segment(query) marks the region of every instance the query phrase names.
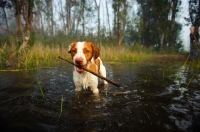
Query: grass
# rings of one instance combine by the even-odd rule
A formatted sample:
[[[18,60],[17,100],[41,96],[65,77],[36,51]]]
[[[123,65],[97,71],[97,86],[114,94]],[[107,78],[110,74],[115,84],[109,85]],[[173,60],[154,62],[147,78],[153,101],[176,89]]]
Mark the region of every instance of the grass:
[[[33,63],[35,68],[42,67],[48,67],[55,66],[62,62],[58,58],[58,56],[62,56],[63,58],[70,59],[71,57],[69,53],[68,52],[68,45],[62,46],[54,45],[56,46],[52,45],[51,46],[47,45],[46,46],[40,43],[36,43],[34,46],[30,47],[22,54],[20,54],[15,51],[14,54],[10,52],[9,46],[5,44],[3,47],[0,47],[0,68],[2,68],[8,64],[6,63],[9,63],[16,68],[23,68],[27,69],[31,68]],[[134,50],[134,47],[121,46],[119,49],[119,47],[109,46],[100,46],[102,60],[116,62],[120,60],[122,62],[137,62],[141,61],[146,60],[152,56],[154,54],[145,53],[145,51],[141,50],[138,51]]]
[[[40,43],[36,43],[33,47],[28,47],[28,50],[27,50],[22,54],[15,52],[15,54],[11,56],[11,52],[9,50],[9,46],[5,46],[1,48],[0,49],[0,68],[2,68],[8,65],[8,63],[11,63],[12,67],[17,68],[21,68],[28,69],[32,68],[32,66],[33,64],[35,68],[44,67],[49,67],[57,65],[60,62],[58,58],[57,58],[60,54],[60,56],[69,57],[69,55],[67,51],[67,48],[63,47],[55,46],[45,46]]]
[[[55,45],[45,45],[38,42],[39,43],[35,43],[32,47],[28,47],[28,49],[22,54],[20,54],[16,52],[16,48],[12,48],[12,50],[10,50],[10,46],[5,43],[1,48],[0,46],[0,68],[2,69],[6,67],[9,63],[15,69],[19,68],[26,69],[30,69],[33,64],[35,68],[44,67],[51,67],[59,65],[61,63],[66,63],[59,59],[58,60],[58,56],[60,56],[67,59],[71,59],[71,57],[69,53],[68,52],[68,45],[70,44],[63,45],[65,44]],[[140,45],[128,46],[120,46],[120,47],[107,44],[108,45],[102,44],[99,45],[101,51],[101,55],[100,55],[103,61],[114,62],[114,63],[119,62],[140,62],[148,60],[161,54],[154,51],[153,48],[145,48]],[[170,55],[172,54],[168,54],[166,55]]]
[[[118,61],[123,62],[139,62],[150,59],[150,58],[156,54],[153,53],[148,53],[146,49],[144,49],[141,47],[140,49],[136,49],[132,46],[123,46],[119,47],[107,46],[101,46],[101,54],[102,52],[101,56],[102,60],[107,61],[120,62]]]
[[[182,67],[180,69],[177,75],[175,81],[180,75],[180,71],[181,73],[182,69],[186,64],[190,56],[189,54],[188,56]]]
[[[63,100],[63,95],[61,95],[61,101],[60,106],[60,110],[59,119],[61,117],[63,109],[63,104],[64,98]]]
[[[39,88],[42,96],[44,100],[45,98],[44,93],[41,85],[39,77],[33,65],[32,66],[32,70],[33,70],[36,77],[36,80]]]

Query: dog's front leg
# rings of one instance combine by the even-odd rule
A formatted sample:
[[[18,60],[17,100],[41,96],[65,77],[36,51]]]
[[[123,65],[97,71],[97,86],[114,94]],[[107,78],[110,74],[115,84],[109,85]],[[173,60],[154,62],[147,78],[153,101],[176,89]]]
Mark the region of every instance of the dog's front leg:
[[[89,80],[89,86],[91,90],[94,94],[98,94],[99,92],[98,87],[97,89],[98,83],[98,78],[95,76],[91,74],[90,73]]]
[[[98,86],[90,86],[91,91],[95,94],[98,94],[99,92],[98,88],[96,87]]]
[[[75,87],[75,91],[81,91],[82,89],[82,85],[79,79],[80,78],[78,73],[75,71],[73,73],[73,79],[76,89]]]

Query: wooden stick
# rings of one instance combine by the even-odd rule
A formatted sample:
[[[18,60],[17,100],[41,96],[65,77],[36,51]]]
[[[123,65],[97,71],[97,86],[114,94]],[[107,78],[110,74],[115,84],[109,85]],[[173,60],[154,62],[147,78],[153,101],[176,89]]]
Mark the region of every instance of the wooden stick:
[[[71,64],[76,66],[77,67],[81,68],[86,71],[91,73],[96,76],[104,80],[105,80],[110,83],[118,87],[120,86],[120,85],[113,81],[100,75],[101,74],[98,74],[84,67],[82,67],[73,63],[73,62],[65,59],[60,56],[58,58],[62,59],[62,60],[66,61]]]

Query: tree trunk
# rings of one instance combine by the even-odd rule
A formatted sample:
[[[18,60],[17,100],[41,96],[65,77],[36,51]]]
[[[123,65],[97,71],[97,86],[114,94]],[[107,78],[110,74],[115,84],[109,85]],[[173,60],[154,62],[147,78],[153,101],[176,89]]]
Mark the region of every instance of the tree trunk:
[[[71,31],[71,26],[72,28],[71,24],[72,26],[71,15],[71,2],[68,0],[66,0],[66,13],[67,11],[66,17],[67,23],[66,21],[67,25],[66,28],[67,26],[67,35],[70,35]]]
[[[23,4],[23,15],[25,19],[26,24],[25,24],[26,26],[24,32],[22,36],[22,43],[19,49],[19,53],[23,53],[26,48],[28,45],[28,43],[30,39],[31,26],[33,14],[32,10],[34,5],[34,2],[31,0],[27,0],[26,3]]]
[[[171,31],[170,38],[169,47],[175,47],[175,44],[174,46],[175,43],[175,39],[174,41],[175,37],[174,39],[174,33],[175,29],[174,31],[175,19],[177,10],[176,12],[176,10],[178,2],[178,0],[172,0],[171,5],[172,5],[172,9],[170,10],[172,10],[171,21]]]
[[[81,11],[82,9],[82,35],[84,38],[85,34],[85,15],[84,17],[85,13],[85,0],[84,0],[80,3],[82,4],[81,9],[82,7]]]
[[[37,24],[36,28],[35,26],[36,30],[39,30],[39,33],[43,35],[44,35],[44,28],[43,23],[43,19],[41,11],[41,4],[36,4],[37,9],[36,13],[37,11],[36,16],[36,20],[35,21]]]
[[[22,42],[20,41],[22,41],[21,37],[23,29],[22,31],[22,29],[21,16],[20,18],[21,13],[22,5],[18,3],[21,3],[19,1],[21,0],[15,0],[14,3],[15,3],[16,17],[16,29],[18,41]]]
[[[51,6],[51,9],[50,7],[51,13],[51,36],[53,36],[54,32],[54,22],[53,15],[54,17],[53,6],[53,0],[51,0],[51,4],[50,2]]]
[[[160,49],[163,49],[164,47],[164,42],[165,34],[163,30],[161,36]]]
[[[6,29],[9,36],[10,35],[8,23],[7,16],[5,9],[5,7],[1,8],[3,9],[3,14],[5,21],[6,25]]]
[[[48,32],[50,36],[53,36],[53,27],[54,29],[53,24],[54,26],[53,17],[53,7],[52,3],[53,5],[53,0],[45,0],[47,8],[47,14],[46,12],[47,22],[47,26],[48,24],[47,29],[47,34]]]
[[[97,15],[98,19],[97,17],[98,21],[98,27],[97,30],[98,28],[97,35],[99,39],[100,37],[100,6],[101,0],[99,1],[99,5],[98,5],[96,0],[95,0],[95,4],[97,9]]]
[[[108,23],[109,35],[111,36],[110,21],[108,20],[110,20],[109,13],[108,9],[107,0],[104,2],[106,2],[106,6],[107,16]]]
[[[59,16],[61,20],[61,30],[63,34],[66,34],[66,30],[65,21],[64,13],[65,14],[63,10],[63,5],[62,0],[59,0],[58,5],[60,9]]]

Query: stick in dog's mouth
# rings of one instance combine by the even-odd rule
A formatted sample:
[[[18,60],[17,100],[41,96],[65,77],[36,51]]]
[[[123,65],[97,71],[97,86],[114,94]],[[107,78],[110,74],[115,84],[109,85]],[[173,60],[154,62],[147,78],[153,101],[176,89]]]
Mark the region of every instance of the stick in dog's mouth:
[[[96,76],[104,80],[105,80],[110,83],[118,87],[120,86],[120,85],[113,81],[100,75],[101,74],[98,74],[82,66],[74,64],[73,62],[63,58],[61,56],[57,57],[60,58],[62,60],[66,61],[71,64],[76,66],[76,70],[77,68],[80,69],[81,69],[91,73]]]

